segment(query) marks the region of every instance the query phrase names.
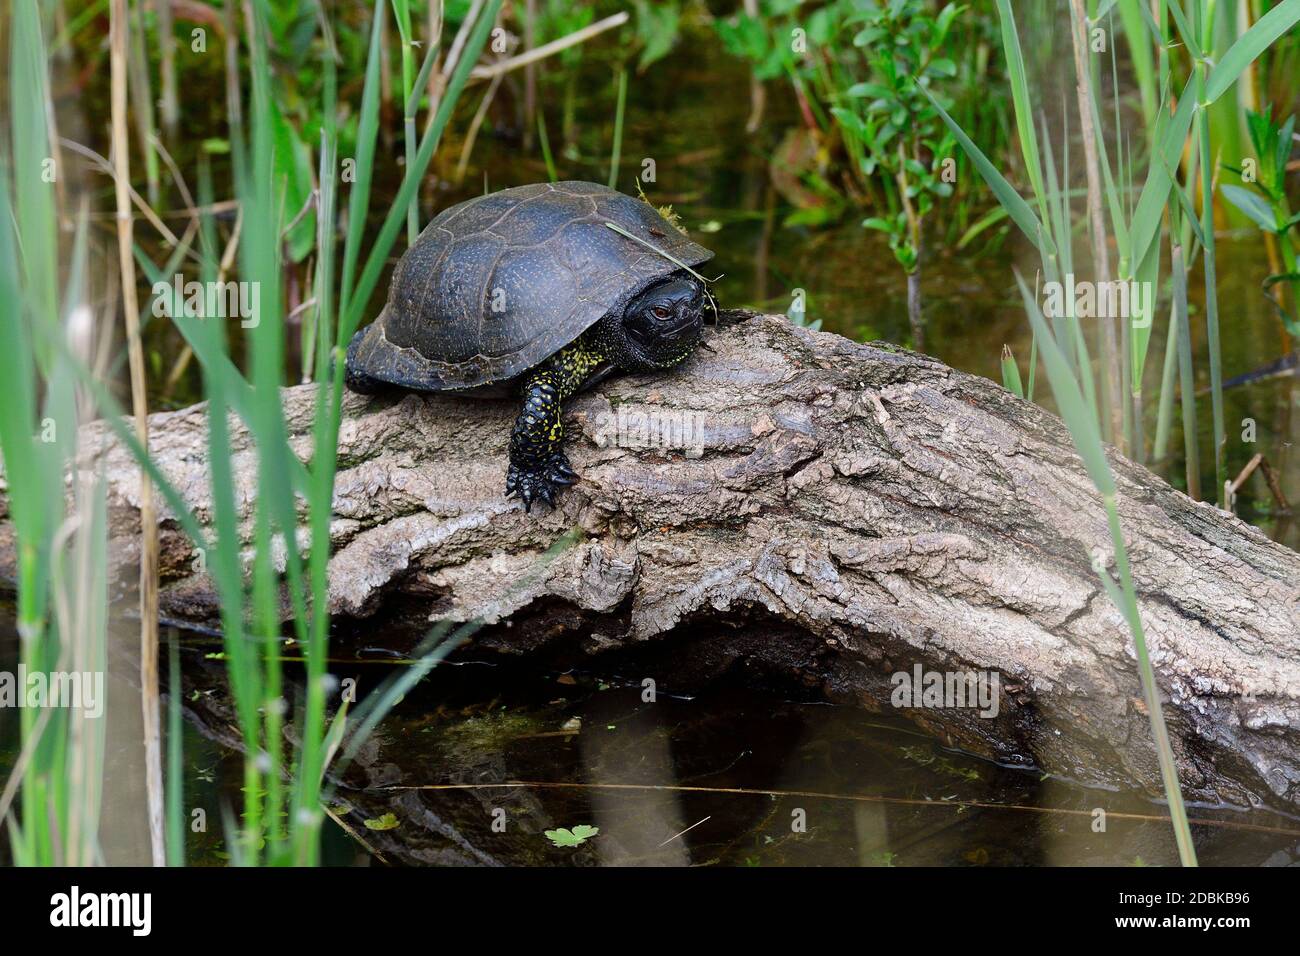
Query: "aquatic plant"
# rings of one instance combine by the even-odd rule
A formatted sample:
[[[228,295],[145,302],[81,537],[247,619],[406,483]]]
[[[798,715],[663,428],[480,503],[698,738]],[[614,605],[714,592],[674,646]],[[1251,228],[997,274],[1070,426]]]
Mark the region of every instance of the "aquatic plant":
[[[80,386],[78,369],[93,366],[103,371],[105,357],[88,288],[88,223],[84,210],[79,214],[66,272],[62,268],[56,201],[57,168],[48,164],[49,117],[53,115],[46,65],[46,29],[35,0],[16,0],[10,25],[9,152],[0,163],[0,379],[0,438],[8,514],[14,530],[20,665],[30,673],[64,672],[88,681],[106,669],[108,584],[106,503],[101,477],[79,470],[79,426],[94,415],[93,402]],[[84,696],[61,706],[20,706],[19,753],[0,793],[0,816],[6,820],[13,861],[23,865],[93,865],[101,861],[98,839],[105,753],[104,724]],[[67,496],[50,491],[67,488]]]
[[[862,8],[846,16],[846,26],[859,29],[852,43],[863,50],[868,77],[843,91],[848,103],[830,108],[847,143],[851,143],[863,176],[878,187],[885,200],[880,214],[863,219],[863,226],[886,233],[890,247],[907,276],[909,322],[916,348],[925,348],[921,300],[921,261],[925,224],[937,200],[952,197],[957,176],[953,139],[944,129],[932,104],[921,91],[937,80],[956,76],[956,64],[944,55],[950,29],[961,8],[950,2],[935,16],[921,0]]]
[[[847,203],[870,211],[862,226],[884,233],[907,279],[909,320],[914,346],[924,348],[921,272],[928,221],[937,201],[943,200],[950,228],[973,237],[996,223],[992,218],[970,224],[965,158],[954,154],[954,143],[923,90],[929,90],[968,127],[980,131],[985,149],[998,157],[1008,139],[994,112],[996,94],[989,96],[987,58],[971,38],[988,29],[988,15],[952,2],[939,6],[919,0],[864,4],[843,0],[817,5],[771,0],[714,24],[725,50],[752,63],[756,85],[783,78],[788,81],[819,157],[841,156],[842,174],[832,169],[792,169],[819,200],[787,216],[787,224],[820,224],[843,213]]]
[[[572,829],[562,828],[545,831],[544,835],[558,848],[569,848],[579,846],[599,834],[599,827],[583,824],[575,825]]]
[[[1294,339],[1300,337],[1300,272],[1297,264],[1300,251],[1300,213],[1293,214],[1286,193],[1286,176],[1296,124],[1296,116],[1291,116],[1280,125],[1272,118],[1270,109],[1261,114],[1249,110],[1246,114],[1248,128],[1255,155],[1247,158],[1238,166],[1225,166],[1240,178],[1242,185],[1222,184],[1220,189],[1224,197],[1262,230],[1268,241],[1270,252],[1276,247],[1281,260],[1282,269],[1266,278],[1264,285],[1266,291],[1276,288],[1281,298],[1270,297],[1288,334]],[[1288,287],[1290,291],[1290,305],[1286,303]]]
[[[1149,151],[1146,179],[1134,201],[1134,164],[1125,140],[1113,165],[1100,119],[1107,113],[1095,72],[1101,69],[1092,53],[1103,51],[1114,3],[1103,4],[1089,17],[1082,0],[1071,0],[1069,19],[1077,78],[1078,119],[1087,175],[1087,220],[1092,242],[1092,270],[1099,283],[1110,282],[1109,243],[1118,250],[1118,280],[1156,285],[1162,240],[1169,241],[1173,271],[1174,305],[1161,404],[1172,403],[1172,366],[1177,352],[1189,462],[1195,457],[1195,414],[1186,295],[1191,257],[1185,257],[1186,231],[1194,232],[1203,256],[1217,495],[1222,505],[1226,473],[1214,231],[1214,153],[1210,109],[1277,39],[1300,22],[1300,1],[1282,0],[1227,46],[1215,28],[1215,0],[1194,0],[1186,11],[1178,0],[1160,0],[1153,15],[1142,3],[1117,4],[1136,18],[1125,29],[1137,63],[1154,56],[1162,100],[1141,130]],[[1056,402],[1108,514],[1114,554],[1093,562],[1102,586],[1128,622],[1137,658],[1139,675],[1181,859],[1192,866],[1196,859],[1145,636],[1116,501],[1116,488],[1102,440],[1109,439],[1139,456],[1144,453],[1142,383],[1155,311],[1151,302],[1120,315],[1120,344],[1110,317],[1096,323],[1101,365],[1094,369],[1079,316],[1072,306],[1047,322],[1036,294],[1017,272],[1016,278]],[[1036,118],[1010,0],[997,0],[1017,122],[1035,206],[1030,205],[950,115],[934,104],[1010,217],[1039,252],[1042,276],[1052,283],[1074,274],[1068,154],[1059,185],[1049,137]],[[1175,53],[1185,49],[1183,89],[1173,101]],[[1199,213],[1192,201],[1198,163],[1202,203]],[[1110,46],[1110,69],[1117,72],[1114,45]]]
[[[107,613],[102,494],[91,481],[77,513],[65,515],[61,498],[47,494],[74,460],[78,418],[90,400],[138,463],[202,558],[220,595],[224,651],[245,755],[242,813],[226,821],[233,863],[317,863],[322,819],[321,788],[326,763],[339,744],[344,707],[331,716],[326,662],[329,626],[326,568],[329,535],[343,386],[342,351],[360,320],[471,70],[484,46],[503,0],[483,2],[376,238],[365,236],[379,122],[381,74],[380,39],[385,31],[387,0],[374,2],[340,272],[335,270],[335,218],[339,188],[336,51],[326,30],[311,45],[321,62],[319,185],[309,198],[318,215],[301,254],[314,263],[316,320],[310,345],[319,382],[306,466],[291,445],[280,397],[286,358],[286,291],[302,216],[289,204],[283,165],[286,117],[277,104],[268,44],[270,5],[262,0],[246,7],[247,77],[231,77],[236,101],[249,92],[249,114],[231,113],[228,141],[240,211],[239,276],[259,292],[256,319],[242,324],[250,374],[238,372],[222,324],[203,320],[193,301],[167,290],[162,303],[201,366],[209,432],[207,462],[214,503],[210,526],[203,527],[149,457],[144,438],[122,421],[117,403],[81,355],[87,348],[79,276],[84,257],[84,227],[61,306],[57,297],[58,247],[52,190],[22,185],[41,181],[47,100],[37,0],[19,0],[13,42],[15,129],[16,236],[0,228],[0,282],[16,291],[0,307],[15,311],[3,324],[9,380],[20,384],[0,397],[0,422],[11,513],[20,542],[19,619],[30,664],[50,671],[72,648],[57,637],[69,613],[84,621],[85,655],[103,657],[103,620]],[[10,834],[19,862],[95,862],[99,773],[92,738],[73,716],[58,712],[23,723],[23,757],[6,790],[6,804],[21,785],[22,811]],[[172,274],[184,256],[193,252],[208,280],[218,274],[211,212],[203,212],[162,267],[151,261],[126,233],[123,279],[129,321],[134,319],[135,264],[151,282]],[[243,539],[227,436],[227,414],[243,418],[256,442],[258,486],[247,543]],[[289,716],[281,653],[281,595],[292,610],[289,630],[305,661],[305,686],[296,717],[299,745],[286,753],[284,728]],[[36,399],[45,393],[53,441],[41,442]],[[171,741],[172,818],[179,812],[176,740]],[[157,706],[157,677],[145,671],[145,706]],[[162,862],[160,769],[154,859]],[[142,620],[143,641],[157,646],[156,618]],[[127,186],[124,164],[118,171],[119,209]],[[209,199],[208,172],[200,166],[201,192]],[[7,204],[8,182],[0,182],[0,208]],[[69,555],[83,575],[68,577]],[[185,832],[172,821],[172,839]],[[67,337],[74,316],[77,337]],[[126,115],[115,100],[115,119]]]

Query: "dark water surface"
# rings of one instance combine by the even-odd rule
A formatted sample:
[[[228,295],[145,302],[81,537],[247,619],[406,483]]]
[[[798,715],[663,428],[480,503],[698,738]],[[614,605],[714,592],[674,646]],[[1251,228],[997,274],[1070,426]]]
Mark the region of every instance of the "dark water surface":
[[[662,696],[646,703],[640,686],[613,686],[583,675],[512,674],[495,667],[469,664],[445,668],[387,722],[364,758],[367,792],[338,792],[337,800],[353,828],[392,813],[393,830],[364,834],[376,853],[391,862],[463,862],[577,865],[895,866],[1070,865],[1178,865],[1177,851],[1163,809],[1138,796],[1089,790],[1032,771],[1011,770],[943,748],[900,720],[865,714],[856,708],[797,701],[740,687],[721,686],[690,700]],[[1269,814],[1193,809],[1192,818],[1223,824],[1194,826],[1198,853],[1204,865],[1289,865],[1300,862],[1300,822]],[[600,832],[580,847],[555,847],[545,831],[594,825]],[[1096,809],[1107,812],[1105,833],[1093,832]]]
[[[386,718],[329,795],[323,859],[333,865],[635,865],[838,866],[1178,865],[1177,851],[1162,807],[1137,794],[1086,788],[1033,770],[1007,768],[945,748],[899,719],[761,690],[729,679],[693,698],[661,693],[648,703],[640,684],[470,660],[437,668]],[[223,865],[229,860],[221,819],[241,799],[242,755],[213,741],[232,734],[221,668],[210,659],[220,643],[208,635],[184,634],[185,808],[206,813],[207,829],[187,834],[189,861],[195,865]],[[147,864],[138,705],[129,627],[112,638],[106,740],[104,855],[109,862]],[[1300,820],[1275,814],[1191,806],[1189,813],[1202,865],[1300,865]],[[372,688],[395,667],[390,662],[337,659],[330,670]],[[0,778],[17,756],[17,712],[0,709]],[[14,670],[18,654],[11,609],[6,609],[0,642],[0,670]],[[585,826],[598,830],[578,846],[557,846],[546,832]]]

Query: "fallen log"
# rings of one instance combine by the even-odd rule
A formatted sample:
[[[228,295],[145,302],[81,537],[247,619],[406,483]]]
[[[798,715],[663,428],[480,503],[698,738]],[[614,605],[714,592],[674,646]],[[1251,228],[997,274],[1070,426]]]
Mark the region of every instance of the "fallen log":
[[[562,656],[655,680],[660,688],[686,687],[739,668],[798,682],[826,697],[884,711],[900,701],[901,673],[997,677],[995,706],[906,698],[901,713],[947,742],[1006,764],[1037,768],[1091,785],[1160,790],[1159,774],[1127,626],[1100,584],[1095,566],[1113,568],[1106,515],[1059,418],[995,385],[918,354],[793,327],[778,317],[751,316],[721,329],[677,373],[611,379],[570,402],[565,419],[570,459],[583,478],[548,512],[529,514],[501,495],[512,407],[509,402],[415,395],[346,398],[328,570],[330,610],[371,644],[383,642],[395,606],[426,620],[485,621],[468,652]],[[1293,808],[1300,798],[1300,556],[1227,513],[1189,499],[1143,468],[1112,452],[1121,518],[1185,793],[1189,800]],[[204,408],[152,415],[153,450],[159,466],[203,519],[208,515]],[[163,515],[164,612],[179,621],[214,621],[218,599],[175,521]],[[104,469],[118,554],[129,565],[138,529],[136,468],[102,423],[90,427],[88,468]],[[249,433],[232,421],[231,447],[247,546],[257,482]],[[302,385],[282,393],[291,436],[304,458],[309,448],[315,387]],[[548,562],[542,556],[572,528],[577,541]]]

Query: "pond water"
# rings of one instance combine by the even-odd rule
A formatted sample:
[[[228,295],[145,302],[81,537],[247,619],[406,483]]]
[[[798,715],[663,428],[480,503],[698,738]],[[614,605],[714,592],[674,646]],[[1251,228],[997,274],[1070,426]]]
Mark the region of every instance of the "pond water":
[[[893,866],[916,865],[1177,865],[1177,851],[1162,810],[1138,796],[1092,791],[1027,770],[1011,770],[942,748],[901,721],[865,715],[856,708],[792,699],[743,686],[719,686],[689,700],[664,696],[647,703],[640,686],[619,686],[588,675],[517,673],[487,665],[463,664],[445,668],[387,722],[365,755],[365,792],[339,792],[337,809],[390,862],[464,862],[578,865]],[[1268,814],[1194,810],[1196,847],[1204,865],[1288,865],[1300,862],[1300,822]],[[600,832],[579,847],[553,845],[546,832],[586,825]],[[366,834],[366,821],[388,820],[396,829]],[[1093,832],[1095,808],[1107,811],[1106,832]]]
[[[1162,807],[1136,794],[1101,793],[1030,770],[1007,769],[945,748],[901,722],[745,686],[720,685],[693,699],[662,697],[652,706],[610,674],[550,673],[478,663],[464,656],[436,671],[386,719],[330,805],[337,822],[327,836],[327,860],[338,863],[850,865],[1175,864],[1178,858]],[[775,87],[762,129],[747,136],[748,73],[705,36],[689,36],[669,59],[630,83],[620,187],[630,192],[646,157],[656,161],[651,201],[672,204],[695,237],[718,252],[708,267],[722,305],[785,312],[795,289],[806,290],[809,318],[856,340],[909,341],[904,277],[883,240],[860,227],[857,215],[820,229],[782,227],[786,209],[771,185],[769,160],[795,113]],[[1021,244],[1012,237],[959,254],[934,241],[923,271],[928,351],[956,367],[999,380],[999,351],[1007,343],[1025,366],[1030,337],[1010,268],[1034,269]],[[1225,377],[1251,371],[1283,354],[1282,335],[1259,285],[1270,270],[1257,236],[1244,233],[1219,245]],[[1292,456],[1297,396],[1294,376],[1264,381],[1228,392],[1229,456],[1234,474],[1256,450],[1268,455],[1292,500],[1300,497]],[[1293,864],[1300,860],[1300,822],[1267,814],[1193,808],[1198,852],[1204,864]],[[581,68],[573,148],[556,147],[560,177],[605,180],[615,92],[597,46]],[[488,119],[464,185],[432,189],[422,215],[482,191],[546,178],[539,150],[525,155],[506,114]],[[186,725],[187,805],[205,807],[212,822],[239,796],[241,757]],[[1295,547],[1300,541],[1288,519],[1269,513],[1269,499],[1257,477],[1242,490],[1239,513]],[[210,690],[203,661],[211,642],[192,634],[186,638],[186,700]],[[220,825],[190,838],[193,862],[224,863]],[[139,768],[128,730],[109,767],[123,788]],[[174,331],[155,324],[149,339],[168,369],[182,346]],[[0,710],[0,777],[15,757],[16,721]],[[587,825],[600,831],[577,846],[556,847],[544,832]],[[219,103],[220,75],[195,72],[186,88]],[[113,720],[139,721],[129,678],[113,684],[124,704]],[[190,373],[166,401],[178,405],[198,397],[199,381]],[[380,195],[395,193],[399,168],[395,161],[380,171]],[[1251,447],[1238,441],[1242,418],[1256,420],[1259,440]],[[1210,448],[1208,398],[1200,403],[1201,449]],[[11,624],[0,646],[0,667],[16,658]],[[1180,457],[1160,466],[1175,485],[1183,483]],[[1157,369],[1164,352],[1163,318],[1150,350]],[[1097,806],[1109,813],[1105,834],[1092,829]],[[225,134],[215,126],[194,130],[193,140]],[[1196,309],[1197,347],[1203,349],[1203,311]],[[393,664],[346,662],[382,673]],[[559,106],[543,98],[556,129]],[[376,228],[387,204],[371,204]]]
[[[1139,794],[1092,789],[1030,769],[1004,767],[944,747],[900,720],[726,680],[697,696],[645,699],[642,687],[609,675],[544,671],[476,659],[472,653],[436,669],[387,716],[328,796],[323,861],[332,865],[638,865],[833,866],[1178,865],[1177,852],[1164,808]],[[185,810],[206,814],[205,828],[186,834],[190,865],[223,865],[230,861],[221,819],[239,803],[243,755],[217,742],[234,734],[214,636],[182,634]],[[111,638],[106,726],[105,804],[114,810],[102,839],[108,863],[148,864],[133,631],[124,621]],[[1193,833],[1201,865],[1300,865],[1300,820],[1269,812],[1192,806]],[[373,688],[400,663],[351,657],[334,661],[331,671]],[[0,779],[17,759],[17,711],[0,708]],[[16,670],[17,646],[11,607],[0,608],[0,670]],[[577,845],[557,845],[550,835],[586,826],[597,831]]]

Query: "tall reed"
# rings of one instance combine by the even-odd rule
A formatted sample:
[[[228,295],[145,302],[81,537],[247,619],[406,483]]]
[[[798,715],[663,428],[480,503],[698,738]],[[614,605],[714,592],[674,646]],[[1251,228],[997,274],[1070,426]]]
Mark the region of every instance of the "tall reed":
[[[141,338],[133,252],[133,221],[131,213],[127,104],[127,72],[130,28],[127,0],[112,0],[110,11],[111,111],[118,254],[130,369],[130,383],[137,438],[147,454],[148,445],[148,417],[144,356]],[[156,866],[165,863],[160,715],[158,689],[158,590],[159,546],[152,483],[142,471],[140,482],[141,556],[139,579],[141,701],[146,762],[147,809],[153,862]],[[151,190],[151,201],[156,202],[157,188]],[[152,123],[152,111],[141,121]],[[151,145],[145,146],[149,156],[155,155]],[[156,182],[156,172],[152,172],[150,182]]]
[[[226,815],[231,861],[243,864],[318,863],[322,820],[321,787],[329,755],[337,748],[346,707],[329,719],[327,561],[343,389],[343,350],[363,316],[402,225],[412,223],[418,189],[503,1],[480,2],[463,28],[458,55],[375,239],[366,238],[381,100],[380,49],[390,0],[375,0],[357,130],[356,179],[349,187],[347,228],[337,271],[334,215],[339,195],[336,51],[324,41],[314,326],[306,344],[318,382],[307,465],[292,446],[280,391],[286,371],[286,267],[281,244],[296,210],[284,210],[276,177],[276,110],[268,44],[269,0],[245,3],[242,35],[228,35],[227,79],[232,167],[240,217],[239,278],[258,289],[259,312],[244,332],[248,374],[237,370],[226,328],[193,312],[194,303],[165,292],[162,304],[200,363],[207,406],[207,466],[212,498],[209,520],[202,524],[148,454],[147,431],[128,426],[106,384],[67,341],[63,323],[83,294],[77,283],[58,299],[59,247],[52,190],[37,188],[49,138],[45,123],[48,98],[37,0],[17,0],[12,66],[14,231],[9,228],[9,180],[0,178],[0,311],[0,375],[15,386],[0,396],[0,430],[10,511],[19,544],[19,623],[27,665],[49,671],[73,645],[59,639],[80,604],[67,596],[94,598],[80,614],[83,635],[102,635],[106,616],[103,491],[97,482],[78,488],[85,505],[70,528],[60,498],[48,494],[75,459],[78,413],[95,410],[140,464],[144,485],[155,489],[202,559],[220,599],[222,636],[238,728],[244,744],[243,807]],[[21,792],[22,810],[9,824],[16,859],[23,863],[96,862],[98,807],[66,784],[69,779],[97,787],[102,760],[64,745],[70,733],[88,747],[95,739],[61,712],[24,713],[20,765],[0,796],[0,813]],[[119,251],[137,427],[145,422],[136,286],[137,266],[151,284],[195,258],[206,281],[217,277],[214,224],[208,211],[180,240],[164,265],[152,262],[132,237],[124,135],[128,93],[126,0],[110,0],[115,26],[112,64]],[[184,859],[179,753],[176,667],[173,662],[169,713],[167,857],[174,863]],[[301,648],[307,674],[300,700],[292,701],[282,666],[281,600],[289,606],[288,634]],[[247,426],[255,451],[251,473],[235,473],[229,444],[232,413]],[[438,44],[430,42],[423,69],[405,80],[405,119],[412,119]],[[157,584],[156,563],[142,565],[142,596]],[[145,666],[158,638],[145,615]],[[200,168],[200,196],[211,205],[210,175]],[[90,572],[78,578],[67,574],[69,553]],[[46,419],[60,438],[48,446],[39,439]],[[102,639],[81,655],[103,657]],[[157,528],[155,517],[143,515],[146,536]],[[247,52],[247,72],[239,71],[239,45]],[[154,859],[160,864],[164,840],[157,839]],[[74,755],[83,773],[66,773]],[[226,23],[238,22],[230,4]],[[285,735],[291,717],[298,732]]]
[[[1108,244],[1113,241],[1119,256],[1118,280],[1157,284],[1163,241],[1171,246],[1174,297],[1156,443],[1167,441],[1173,366],[1179,365],[1190,490],[1194,492],[1196,424],[1187,297],[1189,263],[1182,224],[1195,233],[1203,254],[1208,348],[1213,409],[1216,496],[1222,504],[1226,472],[1214,233],[1213,185],[1216,155],[1209,110],[1268,48],[1300,20],[1300,0],[1281,0],[1223,51],[1215,49],[1215,0],[1193,0],[1190,18],[1179,0],[1157,0],[1154,14],[1140,1],[1120,5],[1142,96],[1148,155],[1146,177],[1134,204],[1130,184],[1133,170],[1122,151],[1114,168],[1106,152],[1106,136],[1099,119],[1106,113],[1087,58],[1076,55],[1080,115],[1088,168],[1089,222],[1092,233],[1094,275],[1107,277]],[[1099,580],[1128,622],[1180,856],[1185,865],[1195,865],[1195,856],[1141,619],[1116,498],[1117,491],[1102,444],[1104,409],[1088,396],[1109,391],[1096,385],[1116,372],[1104,355],[1101,369],[1092,368],[1078,321],[1071,313],[1049,327],[1036,297],[1016,276],[1056,401],[1106,509],[1118,582],[1102,567]],[[1037,138],[1019,42],[1008,0],[997,2],[1022,146],[1038,214],[946,113],[942,115],[1012,220],[1038,250],[1043,274],[1055,282],[1073,240],[1067,218],[1050,214],[1068,204],[1035,167],[1050,144]],[[1129,370],[1123,432],[1112,429],[1113,438],[1130,438],[1135,455],[1142,456],[1142,386],[1155,305],[1126,316]],[[1071,27],[1078,54],[1082,37],[1097,29],[1117,3],[1094,5],[1089,19],[1080,0],[1071,0]],[[1189,151],[1199,163],[1203,202],[1198,216],[1189,198],[1193,172],[1179,183],[1178,170]],[[1184,87],[1173,104],[1174,51],[1180,42],[1186,53]],[[1152,111],[1152,79],[1146,72],[1149,61],[1158,64],[1162,102]],[[1114,129],[1115,142],[1125,142],[1123,129]]]
[[[62,271],[54,183],[48,175],[47,158],[58,151],[47,118],[52,115],[44,27],[37,0],[15,0],[9,37],[9,153],[0,164],[0,382],[0,439],[9,518],[14,530],[18,588],[17,607],[20,663],[30,672],[88,675],[105,674],[107,637],[106,510],[102,481],[78,467],[80,424],[94,415],[72,366],[94,362],[96,319],[89,306],[86,216],[79,213],[70,256]],[[65,701],[63,706],[25,707],[19,711],[20,749],[14,766],[0,793],[0,817],[6,821],[14,862],[27,865],[90,865],[102,862],[98,839],[104,763],[104,718]]]

